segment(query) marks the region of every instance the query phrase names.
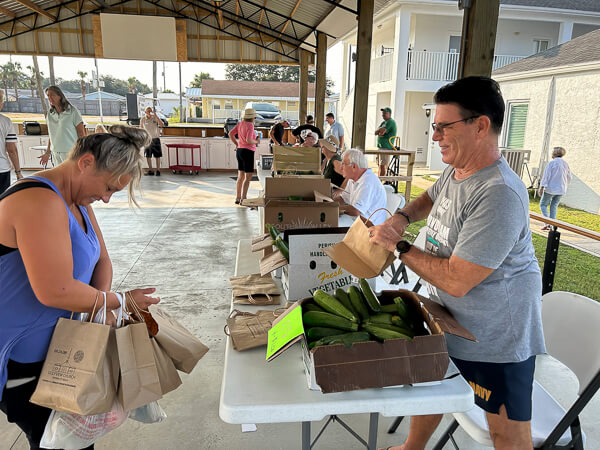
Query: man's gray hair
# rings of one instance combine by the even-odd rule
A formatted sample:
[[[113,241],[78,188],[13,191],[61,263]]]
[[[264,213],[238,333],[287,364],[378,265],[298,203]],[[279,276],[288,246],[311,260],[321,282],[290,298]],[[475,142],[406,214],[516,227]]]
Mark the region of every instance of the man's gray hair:
[[[558,146],[553,148],[552,156],[555,157],[562,157],[566,154],[566,150],[562,147]]]
[[[364,169],[368,169],[368,162],[364,153],[359,150],[353,149],[348,149],[342,154],[343,158],[348,157],[348,162],[351,164],[356,164],[358,168]]]

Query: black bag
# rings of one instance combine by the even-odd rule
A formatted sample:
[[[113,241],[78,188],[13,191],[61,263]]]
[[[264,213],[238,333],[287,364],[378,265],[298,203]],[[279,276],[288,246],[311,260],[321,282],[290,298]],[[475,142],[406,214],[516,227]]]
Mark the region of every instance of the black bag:
[[[41,135],[42,133],[41,126],[39,122],[35,121],[24,121],[23,124],[24,134],[27,135]]]

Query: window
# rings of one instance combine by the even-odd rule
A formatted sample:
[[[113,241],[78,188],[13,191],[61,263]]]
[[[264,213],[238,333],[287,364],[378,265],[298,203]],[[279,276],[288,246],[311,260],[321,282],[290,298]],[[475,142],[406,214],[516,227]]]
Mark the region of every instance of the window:
[[[233,102],[231,101],[226,101],[224,107],[224,109],[228,110],[232,110],[233,108]]]
[[[294,101],[288,101],[287,104],[288,107],[292,107],[295,108],[296,106],[296,102]]]
[[[550,46],[550,41],[546,39],[534,39],[534,53],[538,53],[547,50]]]
[[[523,149],[525,137],[527,115],[528,113],[528,103],[521,103],[519,104],[509,104],[508,107],[509,113],[507,123],[507,128],[505,142],[505,147],[512,149]]]
[[[213,103],[213,109],[219,110],[220,108],[221,110],[221,106],[220,103],[214,102]]]
[[[347,77],[348,75],[347,82],[347,96],[352,92],[354,88],[356,68],[356,55],[357,47],[353,45],[348,45],[348,66]]]

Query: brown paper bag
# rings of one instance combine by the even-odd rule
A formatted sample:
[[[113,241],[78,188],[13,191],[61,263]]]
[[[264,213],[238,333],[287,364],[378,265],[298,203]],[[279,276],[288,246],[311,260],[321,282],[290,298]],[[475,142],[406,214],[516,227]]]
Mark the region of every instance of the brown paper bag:
[[[269,330],[272,326],[273,321],[285,310],[279,309],[277,310],[259,310],[256,314],[234,310],[230,314],[226,321],[225,334],[231,337],[233,348],[238,351],[241,351],[262,346],[267,344]]]
[[[30,399],[32,403],[59,411],[63,411],[81,415],[92,415],[105,413],[111,410],[115,398],[118,373],[118,363],[114,330],[107,325],[60,318],[55,328],[39,380],[35,391]]]
[[[158,373],[162,395],[164,395],[178,388],[182,383],[176,368],[172,360],[166,355],[164,351],[156,341],[154,338],[151,338],[151,343],[153,348],[155,361]]]
[[[233,294],[233,304],[271,305],[280,303],[280,290],[275,284],[270,274],[265,276],[258,274],[249,274],[251,275],[235,276],[230,278]]]
[[[395,259],[395,254],[380,246],[370,243],[368,228],[374,225],[362,217],[358,217],[349,229],[342,242],[333,245],[324,249],[324,251],[334,262],[353,275],[359,278],[372,278],[381,274],[386,268],[390,266]]]
[[[145,322],[138,322],[119,328],[115,331],[120,368],[120,379],[118,391],[119,400],[124,410],[129,411],[162,398],[161,386],[154,356],[154,352]]]
[[[149,310],[159,327],[155,338],[161,347],[172,360],[177,369],[186,373],[190,373],[198,362],[206,353],[209,349],[197,338],[178,322],[163,310],[155,305],[150,305]]]

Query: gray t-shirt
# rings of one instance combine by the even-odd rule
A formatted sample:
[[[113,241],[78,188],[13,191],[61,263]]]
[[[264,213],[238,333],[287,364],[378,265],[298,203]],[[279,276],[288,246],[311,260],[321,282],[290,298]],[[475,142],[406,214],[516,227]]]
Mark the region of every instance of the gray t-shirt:
[[[475,264],[495,270],[486,279],[462,297],[454,297],[430,285],[427,286],[431,298],[447,307],[462,326],[473,333],[478,343],[447,334],[446,338],[450,356],[466,360],[501,363],[522,361],[545,350],[541,319],[541,273],[534,253],[529,226],[529,202],[525,186],[503,158],[463,180],[454,179],[454,168],[448,167],[437,182],[426,191],[434,203],[427,221],[426,252],[444,258],[454,255]]]

